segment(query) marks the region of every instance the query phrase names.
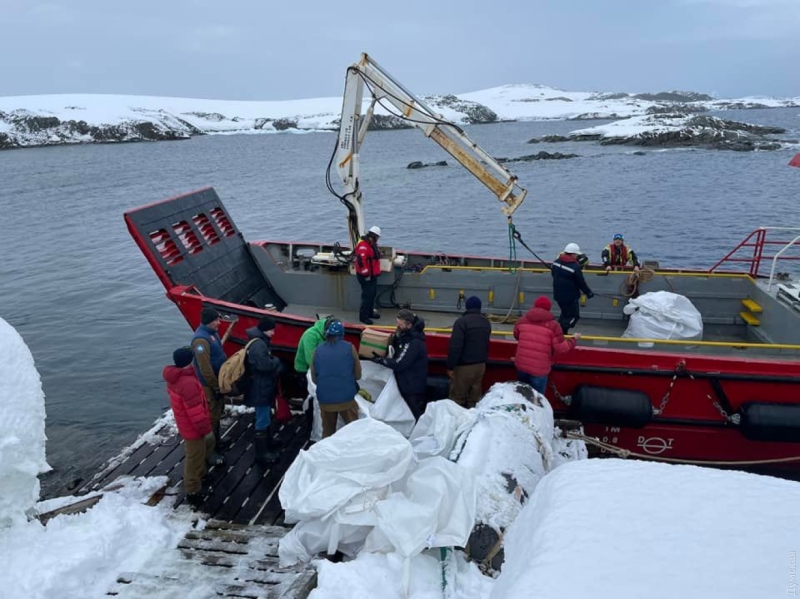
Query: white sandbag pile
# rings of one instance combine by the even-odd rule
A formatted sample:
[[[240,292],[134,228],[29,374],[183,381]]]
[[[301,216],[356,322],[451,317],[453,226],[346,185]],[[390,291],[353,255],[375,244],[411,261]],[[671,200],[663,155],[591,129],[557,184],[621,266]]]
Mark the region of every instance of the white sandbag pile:
[[[646,293],[637,298],[630,299],[628,304],[623,308],[623,312],[630,316],[630,322],[622,337],[629,338],[700,341],[703,337],[703,325],[702,316],[689,299],[681,295],[664,291]]]
[[[495,384],[476,406],[474,424],[468,432],[460,437],[451,457],[475,475],[478,493],[476,524],[466,549],[472,558],[495,570],[499,570],[503,560],[502,535],[529,499],[539,481],[550,471],[562,463],[587,458],[584,442],[569,441],[556,437],[552,408],[546,398],[527,385],[513,382]]]
[[[355,555],[360,551],[398,553],[407,558],[434,547],[468,547],[472,557],[498,569],[503,557],[499,541],[544,474],[563,462],[586,458],[584,443],[556,439],[552,409],[545,398],[520,382],[495,384],[475,409],[467,410],[448,400],[432,402],[407,439],[396,429],[371,417],[362,418],[300,453],[288,472],[278,495],[286,512],[286,522],[298,524],[280,543],[279,552],[282,566],[308,561],[321,552]],[[392,400],[405,404],[401,397]]]
[[[409,441],[391,427],[371,418],[365,418],[344,427],[333,436],[323,440],[301,453],[289,469],[279,492],[287,523],[299,523],[280,541],[279,552],[281,566],[310,561],[316,554],[326,550],[329,555],[339,551],[352,557],[366,545],[369,551],[398,552],[409,558],[427,548],[464,545],[470,533],[475,515],[475,489],[472,475],[442,457],[433,457],[417,462]]]

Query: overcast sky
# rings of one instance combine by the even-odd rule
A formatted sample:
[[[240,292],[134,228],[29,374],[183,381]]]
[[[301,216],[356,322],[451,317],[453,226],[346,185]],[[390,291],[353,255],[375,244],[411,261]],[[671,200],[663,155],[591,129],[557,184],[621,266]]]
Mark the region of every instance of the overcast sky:
[[[348,0],[159,0],[53,0],[0,0],[0,96],[54,93],[117,93],[236,99],[286,99],[341,95],[345,68],[365,50],[415,93],[462,93],[509,83],[542,83],[570,90],[641,91],[688,89],[729,97],[756,94],[800,97],[800,0],[458,0],[352,2]]]

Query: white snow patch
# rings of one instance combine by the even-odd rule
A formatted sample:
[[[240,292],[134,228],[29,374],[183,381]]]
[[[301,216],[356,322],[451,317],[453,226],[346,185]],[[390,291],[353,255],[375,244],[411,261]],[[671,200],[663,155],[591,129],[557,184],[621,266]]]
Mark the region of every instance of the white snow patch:
[[[746,599],[791,594],[791,552],[799,551],[800,523],[795,513],[800,502],[800,483],[763,476],[688,466],[606,459],[578,461],[556,469],[540,482],[532,499],[507,532],[505,539],[505,564],[492,592],[491,599],[561,599],[565,597],[591,597],[595,599],[672,599],[679,597]]]
[[[161,477],[155,480],[141,480],[123,485],[118,492],[106,492],[101,500],[84,514],[56,516],[43,525],[36,520],[0,530],[0,585],[4,597],[34,599],[102,597],[121,572],[140,571],[156,552],[175,547],[191,526],[191,514],[187,511],[176,513],[165,507],[148,507],[138,502],[154,485],[164,485]]]
[[[37,475],[51,470],[46,461],[45,408],[44,395],[31,352],[18,332],[0,317],[0,355],[4,356],[0,362],[0,411],[3,415],[3,425],[0,431],[0,528],[16,524],[24,524],[27,520],[26,513],[33,508],[39,498],[40,484]]]
[[[447,584],[443,589],[443,578],[441,562],[432,551],[412,557],[410,564],[410,581],[408,595],[403,592],[403,577],[404,557],[397,553],[377,554],[362,552],[355,560],[337,564],[326,561],[315,562],[318,572],[318,587],[309,595],[309,599],[390,599],[486,599],[490,594],[495,579],[482,575],[475,564],[466,561],[460,553],[450,552],[449,569],[446,576]]]

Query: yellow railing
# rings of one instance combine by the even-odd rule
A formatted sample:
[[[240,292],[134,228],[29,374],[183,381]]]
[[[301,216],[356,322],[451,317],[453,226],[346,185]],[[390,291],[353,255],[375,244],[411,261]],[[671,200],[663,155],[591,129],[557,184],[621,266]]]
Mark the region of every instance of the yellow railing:
[[[689,272],[659,271],[654,271],[654,275],[676,277],[730,278],[741,278],[755,281],[749,274],[743,273]],[[509,267],[467,266],[426,265],[419,274],[424,274],[428,269],[441,270],[490,271],[509,272]],[[634,272],[630,270],[618,271],[613,271],[609,273],[605,273],[604,271],[584,270],[584,274],[595,274],[603,276],[610,275],[622,275],[627,276]],[[518,268],[515,272],[547,273],[551,270],[544,268]]]
[[[718,347],[723,347],[735,349],[751,349],[762,350],[766,349],[775,350],[793,350],[800,351],[800,345],[794,344],[775,344],[740,342],[670,340],[642,338],[627,338],[604,336],[582,335],[581,341],[591,342],[634,344],[645,343],[651,344],[683,346]],[[452,328],[431,328],[425,327],[425,333],[451,334]],[[513,335],[513,331],[492,330],[493,336],[509,337]],[[369,328],[393,332],[396,327],[386,326],[373,326]]]

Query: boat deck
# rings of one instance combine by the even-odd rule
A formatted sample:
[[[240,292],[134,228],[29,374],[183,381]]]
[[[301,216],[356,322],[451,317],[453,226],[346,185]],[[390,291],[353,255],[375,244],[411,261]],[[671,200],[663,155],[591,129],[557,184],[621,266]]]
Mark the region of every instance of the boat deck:
[[[747,337],[748,329],[741,325],[704,323],[703,344],[698,344],[690,342],[657,344],[653,347],[645,346],[620,338],[627,327],[627,320],[593,319],[586,318],[580,320],[573,332],[579,332],[585,337],[581,342],[581,346],[636,350],[655,350],[671,352],[688,352],[718,355],[730,355],[753,358],[766,357],[784,359],[798,359],[798,350],[771,348],[764,344],[761,349],[746,346],[758,341]],[[359,324],[359,312],[342,310],[329,307],[298,304],[291,304],[285,308],[285,312],[311,319],[333,314],[347,323]],[[425,320],[427,332],[448,332],[458,315],[451,312],[441,312],[418,310],[414,311]],[[503,316],[494,316],[492,326],[494,333],[502,338],[513,340],[511,333],[520,313],[515,310],[511,315],[509,323],[496,322]],[[381,318],[374,321],[373,328],[394,328],[397,309],[380,309]]]

